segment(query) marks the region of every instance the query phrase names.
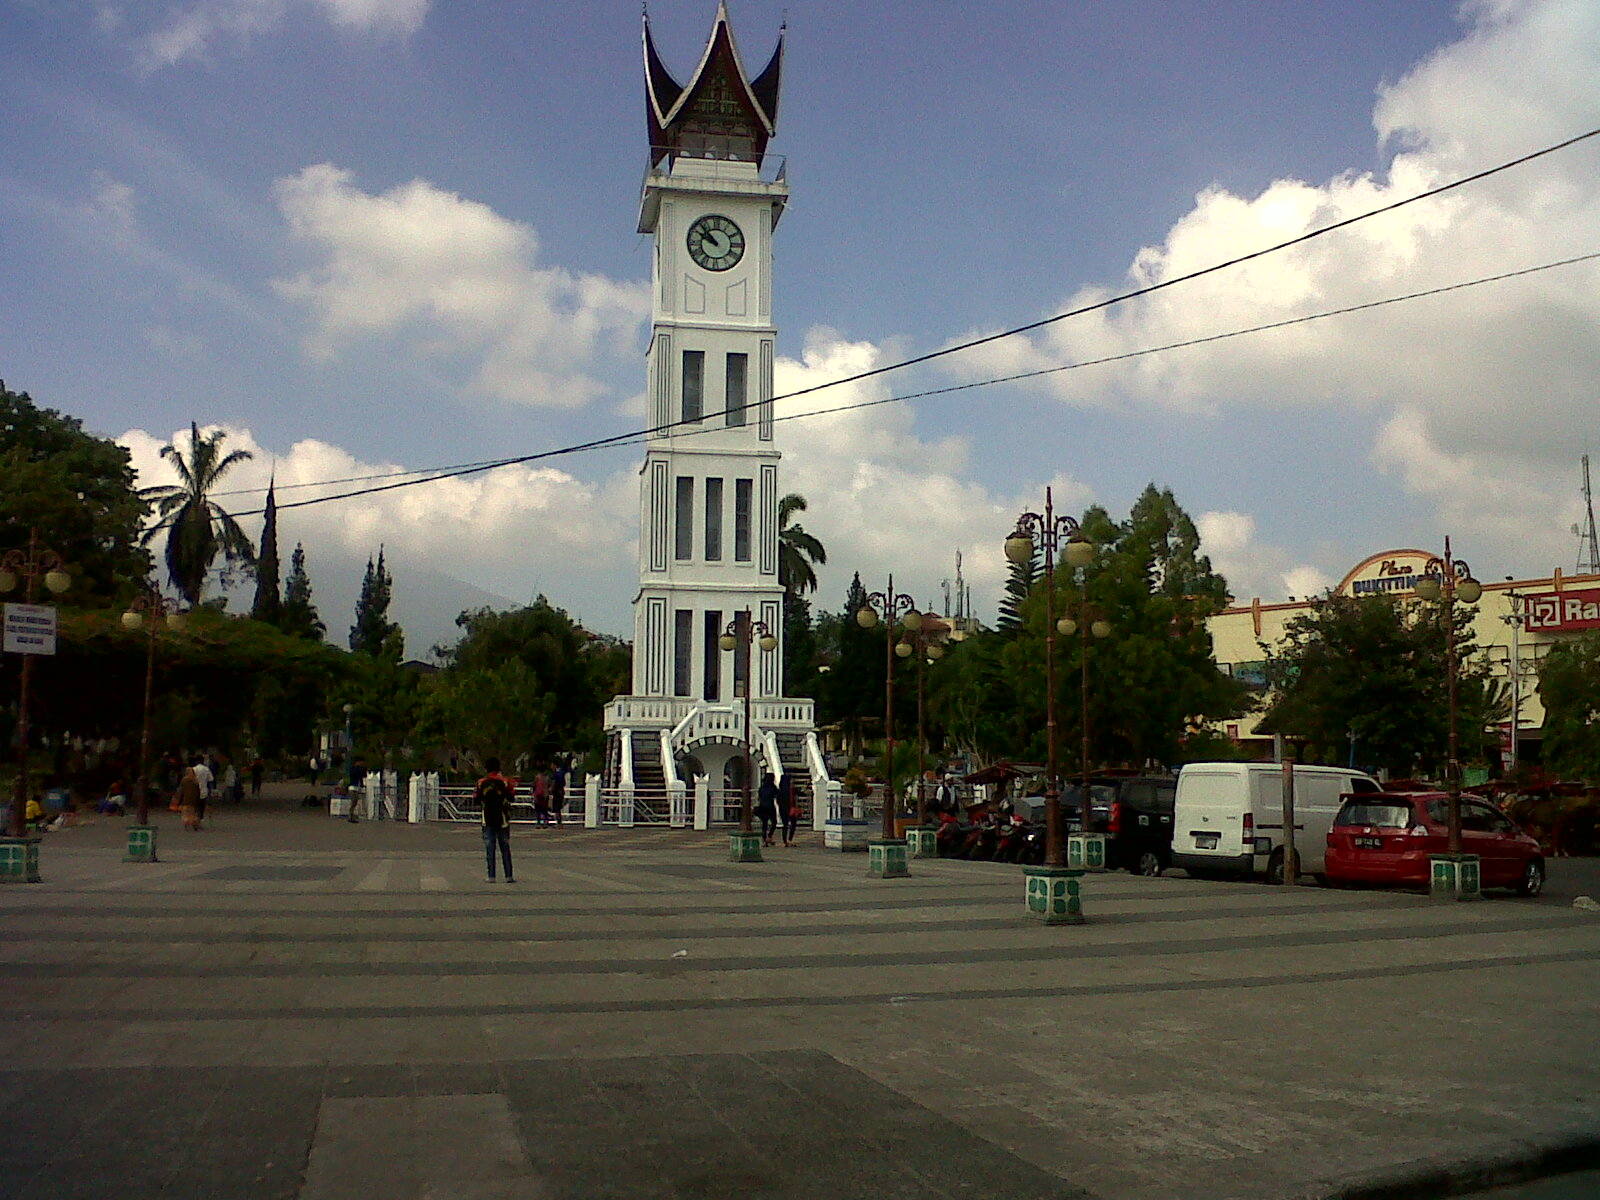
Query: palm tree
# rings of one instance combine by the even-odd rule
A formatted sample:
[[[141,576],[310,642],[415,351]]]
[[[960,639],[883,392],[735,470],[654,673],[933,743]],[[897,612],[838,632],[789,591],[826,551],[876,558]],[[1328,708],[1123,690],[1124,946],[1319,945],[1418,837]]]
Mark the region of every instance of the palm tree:
[[[789,594],[797,596],[817,590],[818,582],[813,565],[825,565],[827,561],[826,552],[822,543],[797,523],[791,523],[795,514],[806,511],[807,503],[804,497],[796,493],[790,493],[780,498],[778,510],[778,533],[780,545],[779,581]]]
[[[173,444],[164,445],[159,454],[170,463],[180,479],[178,484],[154,486],[140,490],[141,497],[155,502],[159,520],[143,537],[148,545],[162,528],[168,530],[164,556],[170,581],[190,605],[199,605],[206,576],[220,552],[228,564],[254,562],[254,548],[234,518],[208,497],[227,470],[253,456],[247,451],[238,450],[222,455],[221,445],[226,435],[220,428],[204,438],[193,421],[187,457]]]

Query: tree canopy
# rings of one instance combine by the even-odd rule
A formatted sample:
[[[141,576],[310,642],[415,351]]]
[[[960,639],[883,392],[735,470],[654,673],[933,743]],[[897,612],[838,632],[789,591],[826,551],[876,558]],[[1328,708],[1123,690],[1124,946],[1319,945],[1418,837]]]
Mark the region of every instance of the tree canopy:
[[[385,565],[384,552],[381,546],[375,563],[369,558],[355,612],[355,622],[350,629],[349,644],[352,651],[386,659],[398,663],[404,658],[404,636],[399,624],[388,620],[388,611],[392,596],[393,580]]]
[[[150,570],[150,556],[140,545],[140,532],[149,506],[136,491],[128,450],[111,441],[85,433],[80,420],[37,405],[27,393],[12,392],[0,381],[0,552],[27,549],[30,531],[65,561],[74,585],[65,598],[71,605],[117,604],[131,596]]]
[[[140,494],[155,503],[159,522],[144,535],[147,544],[163,531],[166,535],[164,556],[171,585],[194,607],[202,602],[205,580],[220,553],[225,563],[223,586],[228,586],[227,569],[236,564],[254,565],[254,547],[236,520],[210,497],[213,490],[230,468],[253,457],[249,451],[236,450],[223,454],[222,446],[227,434],[219,428],[203,436],[194,422],[186,453],[173,443],[162,447],[160,453],[179,476],[178,484],[147,487]]]
[[[1347,745],[1353,734],[1356,761],[1402,775],[1438,768],[1445,759],[1448,743],[1445,606],[1377,594],[1359,597],[1329,596],[1315,602],[1311,612],[1290,622],[1280,647],[1267,649],[1267,678],[1274,695],[1259,728],[1300,740],[1327,754]],[[1488,666],[1476,657],[1469,606],[1456,605],[1455,612],[1458,671],[1458,733],[1463,761],[1482,760],[1484,729],[1494,692],[1485,686]]]
[[[1539,693],[1545,709],[1543,759],[1548,770],[1563,777],[1600,780],[1600,632],[1586,632],[1574,640],[1554,645],[1539,665]]]

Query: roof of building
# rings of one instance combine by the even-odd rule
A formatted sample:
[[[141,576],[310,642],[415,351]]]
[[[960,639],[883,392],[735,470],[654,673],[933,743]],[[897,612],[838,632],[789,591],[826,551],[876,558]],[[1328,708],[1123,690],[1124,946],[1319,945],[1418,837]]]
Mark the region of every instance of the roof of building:
[[[687,84],[679,84],[665,65],[653,41],[647,10],[643,19],[643,41],[647,107],[652,163],[678,149],[678,134],[682,126],[709,120],[731,122],[751,138],[754,154],[759,160],[776,128],[786,27],[781,27],[775,49],[765,68],[753,79],[745,71],[728,18],[725,0],[721,0],[704,54]],[[729,96],[740,115],[714,110]]]

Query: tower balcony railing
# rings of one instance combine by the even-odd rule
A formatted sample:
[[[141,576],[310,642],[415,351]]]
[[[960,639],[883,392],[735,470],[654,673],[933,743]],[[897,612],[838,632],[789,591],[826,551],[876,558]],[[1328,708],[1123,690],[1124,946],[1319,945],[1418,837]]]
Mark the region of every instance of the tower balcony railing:
[[[710,703],[687,697],[660,697],[618,696],[606,704],[604,718],[605,728],[659,729],[664,727],[690,735],[690,740],[696,740],[685,723],[708,722],[719,734],[743,738],[744,702]],[[752,724],[760,729],[806,731],[813,727],[815,704],[810,698],[755,698],[751,702]]]
[[[691,175],[697,178],[755,180],[769,184],[783,181],[786,173],[786,156],[768,153],[757,155],[751,150],[735,147],[708,147],[703,148],[665,147],[653,148],[646,165],[647,182],[653,177],[665,178],[674,174],[676,164],[679,177]]]

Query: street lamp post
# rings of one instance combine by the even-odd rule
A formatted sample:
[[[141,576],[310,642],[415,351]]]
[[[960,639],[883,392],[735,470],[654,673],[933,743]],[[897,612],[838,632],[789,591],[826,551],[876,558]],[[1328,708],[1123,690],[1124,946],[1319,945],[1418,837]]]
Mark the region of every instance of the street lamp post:
[[[1089,781],[1090,745],[1089,727],[1088,640],[1090,635],[1101,640],[1110,635],[1111,629],[1109,622],[1099,615],[1089,603],[1086,594],[1080,594],[1079,619],[1064,615],[1057,623],[1057,628],[1065,637],[1078,633],[1082,639],[1080,647],[1080,709],[1081,743],[1080,772],[1080,834],[1075,836],[1083,838],[1082,865],[1104,866],[1105,858],[1104,840],[1102,835],[1090,833],[1091,798]],[[1069,860],[1074,857],[1069,846]]]
[[[762,862],[761,837],[753,828],[751,786],[754,768],[751,732],[752,726],[752,687],[755,663],[749,648],[757,644],[763,652],[770,653],[777,649],[778,639],[764,622],[754,620],[748,607],[742,615],[729,622],[718,641],[719,647],[726,652],[743,648],[746,664],[743,683],[744,701],[743,739],[744,765],[742,784],[740,830],[732,836],[730,847],[730,862]]]
[[[1446,639],[1448,735],[1447,787],[1448,801],[1448,842],[1446,855],[1431,855],[1431,894],[1456,899],[1476,899],[1482,894],[1479,856],[1463,854],[1461,832],[1461,772],[1457,723],[1457,662],[1455,634],[1455,603],[1474,604],[1482,597],[1481,584],[1473,578],[1467,563],[1453,556],[1449,540],[1446,536],[1444,558],[1430,558],[1413,590],[1423,601],[1442,601]]]
[[[913,858],[937,856],[936,831],[928,825],[926,788],[925,669],[927,660],[938,661],[945,653],[945,642],[952,632],[950,625],[934,616],[931,604],[923,613],[920,627],[914,632],[909,632],[895,645],[895,652],[900,658],[915,657],[917,681],[917,728],[918,732],[917,819],[915,827],[907,831],[908,856]]]
[[[27,552],[11,549],[0,561],[0,593],[8,593],[22,585],[25,605],[35,604],[38,583],[42,581],[49,592],[58,595],[69,589],[72,580],[64,561],[52,550],[39,543],[36,531],[30,530]],[[25,838],[30,729],[29,724],[29,706],[33,661],[38,655],[23,650],[20,674],[18,728],[18,776],[10,814],[10,835],[16,838]],[[19,876],[37,880],[37,848],[35,844],[31,870],[18,858]],[[4,877],[11,878],[10,860],[8,855]]]
[[[159,626],[163,624],[175,632],[183,627],[184,615],[177,607],[177,602],[164,596],[155,587],[150,587],[135,599],[121,617],[122,625],[130,631],[146,630],[147,656],[142,715],[142,725],[138,774],[136,785],[136,825],[130,829],[126,861],[157,862],[156,828],[149,823],[149,788],[151,721],[156,635]]]
[[[1006,559],[1019,566],[1031,562],[1037,549],[1044,554],[1046,607],[1046,716],[1047,740],[1046,791],[1046,854],[1044,865],[1025,867],[1025,901],[1029,914],[1048,923],[1074,924],[1083,922],[1080,887],[1082,868],[1090,863],[1093,846],[1085,835],[1080,861],[1069,868],[1061,831],[1060,788],[1057,760],[1054,654],[1056,632],[1068,635],[1078,627],[1069,616],[1055,617],[1054,566],[1059,552],[1073,569],[1088,566],[1098,552],[1074,518],[1054,513],[1052,489],[1047,487],[1044,514],[1024,512],[1005,544]],[[1085,778],[1083,834],[1088,835],[1087,782]],[[1099,865],[1104,861],[1104,841],[1099,841]]]
[[[885,591],[868,594],[866,605],[857,610],[856,618],[860,627],[871,630],[882,621],[885,627],[886,679],[884,798],[881,838],[869,840],[869,873],[880,878],[908,877],[907,845],[904,839],[896,837],[895,811],[898,806],[893,781],[894,747],[894,673],[896,640],[895,629],[897,620],[905,631],[914,634],[921,629],[923,620],[909,595],[896,592],[891,573]]]
[[[345,718],[344,733],[344,741],[346,772],[346,794],[348,805],[347,819],[349,823],[358,823],[358,817],[354,789],[354,761],[353,720],[354,704],[345,703],[342,710]]]

